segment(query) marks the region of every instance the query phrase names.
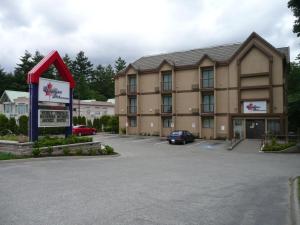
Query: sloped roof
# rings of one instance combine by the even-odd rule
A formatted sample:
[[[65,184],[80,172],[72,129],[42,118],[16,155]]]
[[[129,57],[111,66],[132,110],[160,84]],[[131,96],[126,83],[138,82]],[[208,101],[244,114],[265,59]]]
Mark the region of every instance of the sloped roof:
[[[196,64],[204,55],[208,55],[212,60],[217,61],[224,61],[230,58],[238,49],[242,45],[239,43],[235,43],[237,44],[224,45],[207,48],[195,49],[187,51],[178,52],[148,56],[143,57],[135,61],[132,65],[139,70],[143,70],[154,69],[158,67],[163,60],[167,60],[171,65],[171,63],[177,66],[181,66],[190,65]]]
[[[4,98],[4,96],[8,96],[6,97],[12,102],[14,102],[15,99],[22,97],[29,98],[29,94],[28,92],[14,91],[9,90],[5,90],[2,95],[0,99],[1,104],[2,103]]]
[[[289,47],[275,48],[257,34],[254,31],[248,38],[247,40],[242,43],[227,44],[223,45],[210,47],[206,48],[202,48],[184,51],[162,54],[147,56],[142,57],[129,65],[139,71],[155,70],[160,67],[162,62],[167,62],[171,65],[178,67],[196,65],[205,56],[216,62],[226,62],[229,60],[242,49],[244,45],[248,42],[254,37],[259,39],[273,49],[280,55],[285,56],[287,62],[289,62]],[[119,72],[119,74],[126,73],[126,69]]]

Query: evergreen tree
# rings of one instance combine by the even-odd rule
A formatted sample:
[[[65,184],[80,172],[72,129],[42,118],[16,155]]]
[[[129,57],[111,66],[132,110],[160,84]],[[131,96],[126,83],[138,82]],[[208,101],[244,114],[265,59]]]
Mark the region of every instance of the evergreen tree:
[[[293,13],[296,18],[296,20],[294,22],[293,31],[299,38],[300,36],[300,1],[298,0],[291,0],[288,2],[288,6],[292,11]]]
[[[14,71],[14,84],[15,90],[22,91],[28,91],[27,79],[27,75],[29,71],[33,68],[35,64],[32,59],[32,54],[27,51],[26,50],[24,56],[21,56],[20,61],[22,62],[18,64]]]
[[[114,69],[115,68],[116,73],[117,73],[126,68],[126,61],[124,60],[120,57],[115,61]]]
[[[74,92],[74,97],[80,99],[86,99],[90,97],[90,90],[88,86],[88,81],[91,79],[93,71],[93,64],[89,61],[88,57],[85,56],[83,51],[80,51],[77,55],[75,60],[74,60],[72,64],[73,74],[76,84],[76,86]]]

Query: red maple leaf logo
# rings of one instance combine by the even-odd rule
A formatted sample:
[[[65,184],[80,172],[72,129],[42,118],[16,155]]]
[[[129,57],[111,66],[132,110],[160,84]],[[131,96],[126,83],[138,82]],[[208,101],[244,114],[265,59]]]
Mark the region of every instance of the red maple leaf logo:
[[[53,85],[52,86],[51,82],[49,82],[46,87],[45,95],[47,96],[51,96],[51,92]]]

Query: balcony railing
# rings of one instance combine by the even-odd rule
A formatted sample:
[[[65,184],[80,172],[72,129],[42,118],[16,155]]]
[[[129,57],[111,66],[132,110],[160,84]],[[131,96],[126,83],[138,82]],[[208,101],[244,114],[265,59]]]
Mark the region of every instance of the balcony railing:
[[[137,106],[128,106],[127,110],[127,114],[132,114],[130,115],[135,114],[137,113]]]
[[[161,91],[164,92],[172,92],[172,82],[161,82]]]
[[[172,105],[161,105],[161,112],[164,113],[172,113]]]
[[[201,87],[205,89],[208,88],[206,89],[214,88],[214,79],[202,79],[201,82],[202,83]]]
[[[128,85],[127,88],[127,93],[130,94],[136,94],[137,93],[137,89],[136,85]]]
[[[213,113],[214,111],[214,104],[201,104],[201,112],[204,113]]]

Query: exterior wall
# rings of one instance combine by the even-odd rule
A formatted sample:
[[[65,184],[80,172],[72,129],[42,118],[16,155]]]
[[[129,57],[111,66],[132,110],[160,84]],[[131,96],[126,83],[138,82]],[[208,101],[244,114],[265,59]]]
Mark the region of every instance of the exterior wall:
[[[138,103],[138,111],[136,115],[138,123],[138,128],[128,128],[128,134],[139,133],[158,133],[162,136],[168,135],[171,130],[178,129],[188,130],[196,135],[207,138],[228,138],[232,137],[232,120],[235,118],[240,118],[244,120],[251,118],[274,118],[283,120],[285,116],[284,103],[283,59],[270,47],[257,38],[252,38],[235,56],[230,62],[219,65],[218,63],[212,61],[208,57],[201,61],[197,68],[193,67],[184,69],[174,67],[167,63],[162,64],[157,72],[146,73],[138,72],[131,68],[126,72],[125,76],[121,76],[116,79],[116,109],[121,118],[127,118],[126,114],[128,95],[120,95],[121,87],[126,90],[128,75],[133,74],[137,74],[137,81],[138,91],[137,95]],[[162,124],[161,106],[162,102],[161,77],[163,71],[172,71],[172,92],[168,93],[172,96],[172,100],[173,112],[168,116],[171,116],[174,124],[174,128],[164,128]],[[252,115],[243,113],[243,101],[266,101],[268,109],[266,114]],[[203,90],[201,87],[201,70],[206,67],[214,67],[214,87],[210,90]],[[208,115],[201,112],[202,96],[208,91],[214,95],[214,111]],[[205,116],[209,116],[214,118],[214,128],[203,128],[201,122],[201,118]],[[153,127],[149,125],[153,123]]]

